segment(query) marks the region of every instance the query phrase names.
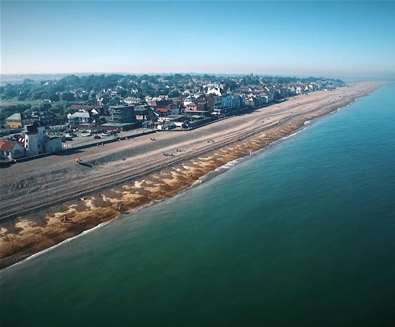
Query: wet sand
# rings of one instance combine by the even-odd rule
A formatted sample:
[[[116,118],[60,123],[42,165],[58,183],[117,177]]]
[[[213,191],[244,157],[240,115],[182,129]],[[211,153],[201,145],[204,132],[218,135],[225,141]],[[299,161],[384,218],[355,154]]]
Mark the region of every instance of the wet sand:
[[[155,136],[158,140],[153,141],[142,139],[130,144],[115,145],[113,149],[109,148],[83,153],[87,158],[103,162],[92,169],[70,168],[67,156],[56,162],[53,158],[48,159],[50,171],[44,174],[38,166],[39,162],[31,162],[47,180],[41,185],[42,179],[36,179],[35,170],[28,165],[20,168],[25,172],[24,185],[0,199],[0,204],[12,214],[2,216],[6,218],[0,226],[0,267],[5,267],[105,222],[118,218],[123,214],[170,197],[190,187],[200,178],[229,162],[249,155],[290,134],[303,127],[307,121],[317,118],[346,105],[378,87],[377,83],[359,83],[351,86],[328,92],[320,92],[290,99],[286,102],[265,108],[251,114],[232,118],[195,131],[179,134],[179,141],[174,141],[178,134],[170,133]],[[19,192],[23,198],[31,198],[31,203],[10,211],[11,195]],[[7,171],[0,187],[6,187],[12,183],[11,171]],[[113,159],[112,153],[121,152],[125,155],[134,149],[135,153],[120,160]],[[140,154],[136,149],[140,146],[148,150],[146,154]],[[45,205],[35,207],[35,203],[42,201]],[[157,141],[168,145],[157,147]],[[169,157],[163,155],[164,152],[174,154]],[[24,213],[13,217],[18,211]],[[46,192],[51,194],[44,198]],[[52,173],[56,177],[51,179]]]

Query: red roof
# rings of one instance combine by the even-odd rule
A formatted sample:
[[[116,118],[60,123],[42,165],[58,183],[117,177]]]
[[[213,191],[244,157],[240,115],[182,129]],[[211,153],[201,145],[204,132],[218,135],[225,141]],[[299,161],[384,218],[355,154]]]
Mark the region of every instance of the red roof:
[[[76,110],[83,108],[81,107],[83,106],[79,103],[73,103],[75,104],[71,104],[70,107],[71,109]]]
[[[166,113],[170,111],[168,108],[159,108],[155,110],[158,112],[161,113]]]
[[[17,143],[16,141],[5,140],[3,139],[1,140],[0,141],[0,150],[3,151],[8,151],[8,152],[12,150],[13,148]]]

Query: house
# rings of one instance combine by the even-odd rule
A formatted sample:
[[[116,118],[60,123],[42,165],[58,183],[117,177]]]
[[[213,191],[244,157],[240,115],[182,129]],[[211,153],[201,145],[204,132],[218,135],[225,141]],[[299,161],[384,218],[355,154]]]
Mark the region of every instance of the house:
[[[207,111],[207,102],[206,97],[202,94],[199,94],[194,96],[194,102],[196,103],[198,111]]]
[[[128,105],[138,105],[142,103],[142,100],[140,98],[136,97],[127,97],[123,99],[123,102]]]
[[[80,110],[72,114],[68,114],[68,116],[67,117],[70,125],[75,126],[85,125],[89,125],[91,120],[90,115],[89,113],[83,110]]]
[[[186,98],[185,97],[184,104],[185,112],[188,113],[203,113],[207,112],[207,102],[206,97],[202,94],[195,94],[197,95],[190,96]]]
[[[155,122],[160,115],[155,112],[152,108],[144,105],[139,105],[134,108],[134,109],[136,117],[136,121],[138,122],[139,126],[146,128],[152,127],[154,120]]]
[[[206,96],[206,100],[207,102],[206,107],[209,112],[213,112],[216,106],[216,104],[221,102],[221,95],[209,94]]]
[[[134,108],[134,109],[136,117],[136,120],[141,123],[145,121],[151,121],[156,120],[157,116],[156,114],[155,116],[153,109],[147,106],[143,105],[139,105]]]
[[[149,106],[154,108],[159,107],[164,107],[168,105],[170,103],[167,97],[162,96],[156,97],[148,97],[149,96],[145,97],[145,99],[146,102]]]
[[[223,103],[223,107],[226,108],[236,109],[240,108],[241,104],[241,100],[240,96],[236,95],[228,94],[222,98]]]
[[[253,103],[252,95],[247,95],[249,96],[243,98],[239,95],[234,95],[229,93],[219,97],[215,98],[213,115],[221,116],[233,114],[237,112],[242,106],[243,105],[252,105]]]
[[[255,95],[254,98],[254,104],[256,107],[263,106],[267,105],[269,102],[269,96],[262,94],[258,95]]]
[[[25,153],[25,150],[23,146],[19,142],[10,140],[2,139],[0,139],[0,159],[11,160],[18,159],[24,157]]]
[[[17,129],[22,128],[22,117],[20,113],[15,113],[13,114],[7,118],[6,119],[6,127],[10,129]]]
[[[171,103],[166,106],[169,110],[171,114],[172,115],[176,115],[180,114],[180,106],[174,103]]]
[[[80,103],[72,103],[71,105],[70,103],[69,109],[73,110],[77,110],[78,111],[83,110],[83,105]]]
[[[226,95],[219,97],[216,98],[216,101],[214,105],[214,114],[221,116],[230,114],[235,111],[241,107],[242,101],[241,97],[238,95],[226,94]]]
[[[257,99],[259,96],[252,93],[242,94],[242,100],[241,100],[244,106],[252,108],[257,106]]]
[[[207,88],[206,94],[208,95],[221,96],[221,89],[219,85],[211,84],[210,84],[205,87],[206,88]]]
[[[196,103],[192,101],[184,101],[185,112],[196,112],[198,111],[198,107]]]

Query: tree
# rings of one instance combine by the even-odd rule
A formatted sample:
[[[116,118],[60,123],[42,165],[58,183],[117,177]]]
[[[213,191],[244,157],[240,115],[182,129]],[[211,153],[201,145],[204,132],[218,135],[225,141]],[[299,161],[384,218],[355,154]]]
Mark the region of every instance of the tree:
[[[73,93],[71,92],[67,92],[69,91],[62,93],[61,98],[63,99],[61,100],[68,101],[75,101],[75,97]]]
[[[181,95],[179,91],[176,89],[174,89],[170,91],[168,95],[170,98],[179,97]]]
[[[18,97],[18,101],[24,101],[28,98],[28,94],[26,93],[20,93]]]
[[[49,99],[53,102],[56,102],[60,100],[60,98],[58,94],[57,93],[53,93],[49,95]]]
[[[5,120],[6,118],[15,113],[22,113],[26,110],[30,109],[31,105],[29,104],[17,104],[19,105],[2,106],[0,109],[0,124],[1,126],[1,122]]]
[[[65,118],[65,104],[60,102],[58,102],[51,107],[50,111],[54,113],[57,117],[61,118]]]
[[[118,96],[116,96],[110,99],[108,104],[111,106],[118,105],[120,104],[121,100],[122,99]]]
[[[158,95],[168,95],[169,91],[169,89],[167,88],[160,88],[158,93],[160,94]]]
[[[127,90],[126,90],[122,88],[121,88],[117,90],[117,94],[123,98],[127,96],[128,93]]]
[[[42,111],[48,110],[52,107],[51,103],[47,102],[42,102],[44,103],[41,103],[39,108],[41,109],[39,110],[44,110]]]
[[[4,95],[6,99],[8,99],[13,98],[17,96],[17,90],[15,86],[10,84],[7,84],[4,89]]]

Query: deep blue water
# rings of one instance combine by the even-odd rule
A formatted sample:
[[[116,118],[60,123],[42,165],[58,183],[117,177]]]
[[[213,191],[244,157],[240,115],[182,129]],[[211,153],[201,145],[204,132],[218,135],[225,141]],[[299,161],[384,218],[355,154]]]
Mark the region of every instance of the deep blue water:
[[[395,326],[395,84],[382,88],[336,113],[324,117],[296,135],[275,145],[219,176],[174,198],[124,218],[31,260],[0,273],[0,326],[143,326],[147,325],[176,326]]]

